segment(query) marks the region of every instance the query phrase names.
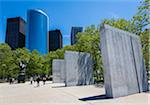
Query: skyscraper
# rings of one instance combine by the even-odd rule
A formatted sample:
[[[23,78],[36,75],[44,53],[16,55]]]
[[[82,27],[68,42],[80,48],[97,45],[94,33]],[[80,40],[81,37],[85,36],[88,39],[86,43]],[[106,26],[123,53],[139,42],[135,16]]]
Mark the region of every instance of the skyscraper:
[[[24,20],[20,17],[17,17],[13,18],[8,18],[7,21],[6,36],[5,42],[14,50],[14,49],[19,48],[25,47],[25,34],[26,24],[25,20]]]
[[[27,31],[26,46],[30,51],[36,50],[40,52],[42,54],[46,54],[48,51],[48,28],[49,24],[48,23],[49,19],[47,15],[43,11],[39,10],[28,10],[27,17],[28,17],[27,20]]]
[[[54,51],[58,49],[62,48],[62,36],[61,31],[56,29],[56,30],[49,31],[49,51]]]
[[[75,44],[77,40],[76,41],[76,36],[78,32],[82,32],[83,31],[83,27],[72,27],[71,32],[71,45]]]

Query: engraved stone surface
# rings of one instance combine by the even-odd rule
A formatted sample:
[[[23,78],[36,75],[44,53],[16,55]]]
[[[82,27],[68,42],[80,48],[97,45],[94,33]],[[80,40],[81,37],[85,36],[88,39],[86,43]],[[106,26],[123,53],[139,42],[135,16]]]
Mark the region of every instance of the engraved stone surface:
[[[89,85],[93,83],[93,63],[91,55],[88,53],[78,52],[70,51],[66,51],[65,54],[65,64],[66,76],[66,80],[65,82],[66,86],[70,86],[85,85]]]
[[[141,48],[141,44],[140,39],[137,35],[126,32],[116,28],[114,28],[108,25],[104,25],[100,32],[101,41],[100,46],[101,46],[102,58],[104,66],[104,79],[106,94],[107,97],[117,97],[124,96],[132,94],[141,92],[148,91],[148,83],[147,79],[146,72],[143,59]]]
[[[64,60],[60,59],[54,59],[52,63],[52,69],[53,79],[53,83],[64,83],[65,81],[65,67]]]

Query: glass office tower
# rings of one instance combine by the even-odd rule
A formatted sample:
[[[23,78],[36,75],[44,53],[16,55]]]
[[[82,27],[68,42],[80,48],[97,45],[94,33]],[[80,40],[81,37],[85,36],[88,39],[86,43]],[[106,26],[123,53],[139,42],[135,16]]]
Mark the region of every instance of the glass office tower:
[[[5,42],[13,49],[11,50],[14,50],[18,48],[22,48],[25,47],[25,34],[26,24],[25,20],[20,17],[16,17],[14,18],[8,18],[7,21],[6,36]]]
[[[49,46],[48,45],[48,28],[49,24],[48,23],[49,19],[48,17],[43,11],[39,10],[28,10],[27,17],[27,31],[26,46],[30,51],[36,50],[40,52],[42,54],[46,54],[48,51]]]
[[[61,44],[63,44],[62,41],[62,35],[60,30],[56,29],[57,30],[53,30],[49,31],[49,51],[56,51],[57,49],[61,49],[63,45]]]
[[[76,36],[78,32],[82,32],[83,31],[83,27],[72,27],[71,32],[71,45],[74,45],[75,44],[77,39],[76,40]]]

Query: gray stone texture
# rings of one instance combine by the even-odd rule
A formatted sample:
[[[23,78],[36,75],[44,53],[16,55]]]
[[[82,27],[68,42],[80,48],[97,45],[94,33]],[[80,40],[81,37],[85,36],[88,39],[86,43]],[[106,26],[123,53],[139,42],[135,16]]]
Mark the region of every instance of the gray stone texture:
[[[113,98],[117,97],[124,96],[136,93],[145,92],[143,91],[148,91],[148,83],[147,79],[146,72],[142,55],[140,38],[137,35],[117,29],[107,25],[104,25],[100,32],[101,43],[100,43],[102,55],[102,58],[104,66],[104,79],[106,94],[107,97],[113,97]]]
[[[70,86],[85,85],[89,85],[93,83],[93,63],[91,55],[89,53],[77,52],[70,51],[66,51],[65,54],[65,64],[66,76],[66,80],[65,82],[66,86]]]
[[[64,83],[65,81],[65,69],[64,60],[60,59],[54,59],[52,63],[52,69],[53,79],[53,83]]]

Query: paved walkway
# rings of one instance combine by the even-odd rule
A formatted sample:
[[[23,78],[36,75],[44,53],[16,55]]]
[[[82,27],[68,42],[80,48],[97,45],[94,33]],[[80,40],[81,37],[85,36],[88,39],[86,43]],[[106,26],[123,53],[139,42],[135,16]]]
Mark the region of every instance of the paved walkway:
[[[0,105],[150,105],[150,93],[144,93],[132,95],[125,97],[118,98],[114,99],[106,99],[103,97],[104,91],[104,89],[99,87],[91,86],[85,86],[67,87],[63,87],[63,84],[54,84],[50,83],[50,82],[43,86],[42,83],[40,87],[36,87],[35,85],[37,84],[31,85],[28,82],[24,84],[16,84],[10,85],[7,83],[0,84]],[[83,99],[86,101],[82,101],[78,99]],[[90,98],[85,98],[88,97]]]

